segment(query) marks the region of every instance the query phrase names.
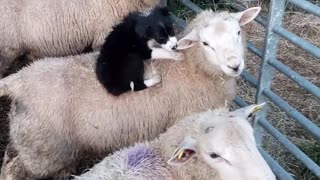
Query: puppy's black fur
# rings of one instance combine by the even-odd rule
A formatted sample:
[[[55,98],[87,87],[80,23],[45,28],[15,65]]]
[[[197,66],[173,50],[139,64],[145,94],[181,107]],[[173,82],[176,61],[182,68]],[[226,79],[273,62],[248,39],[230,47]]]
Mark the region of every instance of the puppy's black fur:
[[[134,84],[134,91],[138,91],[147,88],[144,82],[144,60],[150,59],[152,51],[148,46],[148,41],[153,39],[160,44],[165,44],[168,40],[169,36],[174,36],[173,24],[169,16],[169,10],[165,7],[156,7],[146,16],[141,12],[133,12],[124,18],[121,23],[113,27],[113,29],[107,37],[97,60],[96,69],[97,78],[111,94],[117,96],[123,93],[131,90],[130,83],[132,80]]]

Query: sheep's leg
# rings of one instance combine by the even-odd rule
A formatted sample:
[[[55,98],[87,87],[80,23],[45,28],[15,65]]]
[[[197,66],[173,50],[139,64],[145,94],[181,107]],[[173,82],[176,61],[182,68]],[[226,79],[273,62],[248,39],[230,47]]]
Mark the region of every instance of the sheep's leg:
[[[23,164],[23,166],[27,173],[33,177],[40,178],[45,178],[55,176],[61,178],[61,177],[65,178],[69,176],[72,172],[69,171],[74,168],[75,161],[76,155],[75,157],[65,149],[61,146],[62,149],[58,153],[59,149],[55,148],[51,148],[52,152],[48,152],[48,154],[50,153],[51,158],[45,154],[38,153],[38,152],[35,148],[34,152],[33,150],[29,150],[25,148],[26,151],[19,151],[19,156],[21,160],[21,164]],[[64,149],[66,154],[60,154]],[[71,148],[69,147],[64,147],[67,148]]]
[[[70,167],[61,171],[52,177],[54,179],[68,180],[71,179],[73,173],[74,175],[76,172],[76,166],[70,166]]]
[[[8,179],[7,177],[9,176],[10,172],[10,163],[12,162],[12,158],[9,157],[8,148],[7,146],[7,148],[4,155],[3,162],[1,169],[0,180],[4,179]]]
[[[25,169],[18,156],[16,157],[15,157],[5,164],[4,165],[1,170],[1,174],[0,179],[3,180],[35,180],[35,178],[29,177]]]
[[[2,168],[4,168],[6,165],[6,164],[10,163],[10,160],[11,162],[13,158],[18,156],[17,152],[13,147],[11,142],[9,142],[6,148],[3,160]],[[5,172],[3,171],[5,170],[1,169],[1,172]]]
[[[4,51],[6,52],[0,52],[0,78],[2,78],[6,72],[7,72],[11,65],[13,65],[14,61],[17,60],[18,60],[19,55],[14,52],[9,52],[11,53]]]
[[[2,78],[7,70],[8,70],[10,66],[14,60],[13,59],[7,60],[7,59],[5,60],[1,58],[0,61],[0,78]]]
[[[161,48],[152,48],[151,59],[170,59],[178,61],[183,59],[183,55],[181,53],[173,51],[169,51]]]
[[[30,126],[30,122],[39,122],[39,119],[33,119],[35,120],[27,119],[35,116],[25,112],[22,110],[17,112],[10,120],[10,137],[12,140],[14,149],[17,150],[20,164],[25,170],[29,176],[37,178],[46,178],[51,177],[62,171],[64,169],[68,169],[76,163],[80,155],[79,148],[76,144],[71,143],[65,139],[57,137],[60,136],[49,130],[44,134],[42,129],[51,127],[39,123],[35,123]]]

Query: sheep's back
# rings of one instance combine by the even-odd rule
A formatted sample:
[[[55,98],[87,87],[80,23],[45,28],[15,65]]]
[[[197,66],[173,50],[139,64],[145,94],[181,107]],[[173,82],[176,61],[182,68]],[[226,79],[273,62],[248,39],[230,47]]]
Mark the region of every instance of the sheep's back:
[[[80,53],[91,48],[95,50],[99,49],[108,33],[109,33],[113,25],[117,23],[119,19],[126,15],[130,11],[143,9],[148,7],[149,5],[140,0],[132,0],[134,1],[124,0],[115,1],[109,0],[59,0],[53,1],[31,0],[25,0],[20,4],[23,4],[19,18],[21,19],[19,30],[23,40],[23,45],[30,57],[39,58],[46,56],[62,56],[79,54]],[[158,0],[154,0],[156,3]]]
[[[18,111],[11,121],[18,133],[20,128],[29,133],[35,133],[33,127],[37,127],[36,129],[49,131],[77,144],[87,150],[101,151],[118,149],[138,141],[152,139],[163,132],[177,120],[191,113],[209,109],[215,107],[224,106],[225,98],[229,98],[224,85],[212,83],[209,77],[190,73],[187,62],[154,61],[147,65],[147,75],[150,75],[151,65],[163,78],[162,82],[158,85],[139,92],[129,92],[117,97],[110,95],[98,81],[94,71],[97,54],[86,55],[63,58],[51,58],[36,62],[18,72],[20,80],[12,95],[17,104],[24,104],[25,108],[20,110],[24,115],[23,122],[19,118]],[[29,125],[20,125],[26,123]]]

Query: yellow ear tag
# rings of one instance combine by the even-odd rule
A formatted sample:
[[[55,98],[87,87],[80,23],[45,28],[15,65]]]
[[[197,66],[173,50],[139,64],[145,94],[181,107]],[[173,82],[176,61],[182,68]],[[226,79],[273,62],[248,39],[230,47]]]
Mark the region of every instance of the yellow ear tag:
[[[253,109],[252,113],[254,113],[261,110],[263,108],[261,106],[257,106]]]
[[[178,159],[182,159],[181,158],[184,152],[184,150],[180,150],[180,151],[178,155]]]

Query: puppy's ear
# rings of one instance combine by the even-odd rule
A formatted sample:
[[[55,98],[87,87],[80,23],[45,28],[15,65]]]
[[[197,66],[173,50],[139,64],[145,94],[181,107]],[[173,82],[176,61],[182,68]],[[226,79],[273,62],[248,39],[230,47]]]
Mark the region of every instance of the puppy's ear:
[[[147,26],[145,30],[145,37],[151,37],[153,32],[151,26]]]
[[[161,7],[159,10],[163,16],[169,16],[170,15],[170,11],[169,11],[168,7]]]
[[[137,24],[135,27],[135,31],[137,35],[138,34],[139,37],[145,38],[150,36],[151,31],[151,27],[148,25]]]

